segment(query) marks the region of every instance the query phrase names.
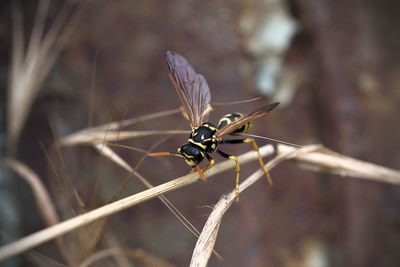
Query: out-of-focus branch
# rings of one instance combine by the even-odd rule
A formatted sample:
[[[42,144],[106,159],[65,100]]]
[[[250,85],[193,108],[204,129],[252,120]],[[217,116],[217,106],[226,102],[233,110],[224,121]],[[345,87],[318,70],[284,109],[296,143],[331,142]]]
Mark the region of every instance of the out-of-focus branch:
[[[59,219],[57,213],[50,196],[47,190],[42,182],[40,178],[34,171],[24,164],[16,160],[9,158],[7,158],[0,161],[0,165],[4,165],[12,169],[22,177],[30,186],[32,190],[36,203],[38,209],[41,214],[43,219],[49,227],[50,226],[59,223]],[[69,265],[73,265],[74,263],[73,259],[70,256],[67,249],[64,240],[61,238],[57,238],[56,241],[62,255]]]

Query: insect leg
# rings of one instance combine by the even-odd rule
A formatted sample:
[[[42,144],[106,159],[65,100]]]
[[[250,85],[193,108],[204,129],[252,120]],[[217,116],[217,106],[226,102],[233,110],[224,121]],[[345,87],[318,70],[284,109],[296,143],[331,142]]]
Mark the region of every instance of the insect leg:
[[[195,167],[199,175],[199,179],[203,181],[206,181],[206,177],[204,175],[203,171],[200,167],[199,165],[195,165],[194,167]]]
[[[259,151],[259,147],[258,146],[253,138],[247,138],[245,139],[226,140],[222,140],[221,139],[220,144],[232,144],[249,143],[251,144],[252,150],[256,151],[258,155],[258,160],[261,167],[267,179],[270,186],[273,184],[272,179],[267,168],[266,169],[265,164],[263,160]]]
[[[239,181],[240,167],[239,162],[236,156],[230,155],[218,149],[217,151],[221,156],[229,159],[234,160],[236,165],[235,166],[236,176],[235,185],[236,197],[236,201],[239,201]]]
[[[209,163],[204,169],[203,171],[205,171],[211,168],[212,168],[215,163],[214,159],[207,153],[205,154],[207,159],[208,159]]]

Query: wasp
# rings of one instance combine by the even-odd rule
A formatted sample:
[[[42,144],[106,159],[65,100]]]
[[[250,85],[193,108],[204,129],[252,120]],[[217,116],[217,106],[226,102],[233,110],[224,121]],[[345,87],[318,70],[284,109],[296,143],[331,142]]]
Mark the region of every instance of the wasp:
[[[211,98],[210,90],[206,80],[202,75],[197,73],[184,57],[175,52],[166,51],[166,61],[169,72],[169,76],[176,90],[183,108],[184,116],[190,121],[191,131],[188,141],[184,144],[175,152],[166,152],[150,153],[149,156],[157,156],[174,155],[183,158],[189,166],[196,169],[201,180],[205,181],[206,179],[203,172],[213,166],[216,161],[209,155],[216,152],[225,158],[230,159],[235,161],[236,180],[235,186],[236,190],[236,198],[238,201],[239,195],[239,179],[240,167],[239,162],[236,156],[227,154],[220,149],[220,145],[227,144],[231,144],[250,143],[253,150],[257,152],[259,162],[270,184],[272,184],[272,180],[259,152],[259,148],[253,138],[235,139],[223,139],[226,135],[245,134],[253,127],[253,121],[266,115],[272,110],[277,107],[279,103],[274,103],[258,109],[248,114],[234,113],[225,115],[219,122],[217,127],[207,121],[209,113],[212,109],[210,104]],[[203,171],[199,165],[205,157],[209,162]]]

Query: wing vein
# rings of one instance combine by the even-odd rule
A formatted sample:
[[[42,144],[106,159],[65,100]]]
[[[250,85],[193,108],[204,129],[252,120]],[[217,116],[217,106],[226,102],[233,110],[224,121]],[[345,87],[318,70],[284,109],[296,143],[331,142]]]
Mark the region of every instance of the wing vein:
[[[206,79],[200,74],[196,73],[192,66],[188,62],[187,60],[176,52],[168,51],[166,54],[166,60],[170,74],[168,74],[176,90],[185,112],[192,128],[194,127],[198,127],[206,120],[211,109],[210,103],[211,99],[211,94]]]

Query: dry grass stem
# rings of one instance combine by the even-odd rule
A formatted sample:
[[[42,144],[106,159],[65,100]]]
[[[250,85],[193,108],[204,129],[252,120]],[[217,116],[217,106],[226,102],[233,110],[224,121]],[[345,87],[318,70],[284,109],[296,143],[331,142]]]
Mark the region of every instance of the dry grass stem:
[[[134,169],[117,154],[108,146],[104,144],[95,144],[94,146],[99,152],[99,153],[108,158],[115,163],[121,167],[126,170],[130,173],[134,172]]]
[[[193,252],[190,267],[195,267],[206,266],[211,255],[211,252],[214,248],[218,232],[223,216],[236,200],[236,191],[234,190],[226,196],[222,196],[211,212],[197,242]],[[320,146],[308,146],[292,151],[280,154],[265,165],[270,170],[278,164],[283,161],[304,153],[308,153],[317,149]],[[242,182],[239,187],[239,192],[241,193],[265,175],[261,169],[259,169]]]
[[[129,139],[146,136],[157,135],[189,134],[189,131],[185,130],[160,130],[138,131],[104,131],[102,130],[98,131],[88,130],[84,130],[79,132],[69,135],[60,139],[60,145],[65,146],[70,146],[84,144],[92,144],[124,140]]]
[[[46,158],[49,165],[55,176],[54,176],[57,180],[59,187],[65,199],[69,199],[69,192],[72,192],[72,195],[81,212],[86,212],[86,206],[84,202],[79,194],[66,170],[66,166],[64,164],[63,157],[61,153],[60,147],[58,143],[53,143],[55,144],[51,147],[50,154],[44,147],[41,143],[42,150]],[[78,213],[73,206],[71,202],[68,201],[66,202],[69,207],[74,213]],[[62,170],[60,174],[54,160],[59,161]]]
[[[31,187],[33,192],[34,198],[36,201],[36,205],[44,220],[47,226],[55,225],[60,221],[50,196],[48,192],[42,182],[40,178],[34,171],[24,164],[11,158],[7,158],[0,161],[0,164],[4,164],[12,169],[28,183]],[[57,242],[58,247],[64,258],[70,265],[73,264],[73,259],[70,257],[64,241],[62,238],[57,238],[56,242]]]
[[[315,171],[327,172],[335,174],[345,177],[352,177],[365,179],[380,182],[390,183],[400,185],[400,171],[395,170],[359,160],[342,155],[335,152],[324,147],[320,147],[317,151],[310,153],[300,155],[294,158],[298,162],[303,164],[301,166],[311,168]],[[278,145],[278,153],[288,153],[297,149],[286,145]]]
[[[0,161],[0,162],[14,170],[17,173],[31,186],[35,200],[36,200],[36,204],[43,218],[47,225],[53,225],[58,223],[59,221],[55,208],[48,192],[38,176],[35,172],[24,164],[13,159],[7,158]]]
[[[102,125],[91,128],[85,130],[92,131],[99,131],[114,130],[118,130],[122,128],[130,126],[137,123],[159,118],[171,115],[180,112],[180,108],[176,108],[174,109],[173,109],[147,114],[128,119],[124,119],[124,120],[107,123]]]
[[[64,137],[59,140],[60,144],[64,146],[69,146],[83,144],[88,144],[101,143],[113,141],[117,141],[126,139],[133,138],[150,135],[159,135],[166,132],[168,134],[188,134],[190,131],[176,130],[167,130],[163,131],[159,130],[147,131],[119,131],[123,128],[141,122],[159,118],[174,114],[180,112],[179,108],[158,112],[148,114],[132,118],[119,121],[111,122],[101,125],[85,129],[74,133]]]
[[[109,123],[85,129],[65,137],[59,141],[58,145],[70,145],[91,144],[104,156],[126,170],[130,174],[123,181],[119,187],[118,191],[114,194],[110,202],[117,200],[133,176],[137,177],[147,188],[153,187],[147,180],[147,179],[138,173],[137,170],[143,161],[147,157],[147,153],[151,151],[170,137],[168,134],[176,134],[183,133],[188,134],[188,131],[181,131],[177,130],[167,131],[157,131],[121,132],[120,129],[139,122],[146,121],[167,116],[179,112],[181,109],[174,109],[157,112],[119,121]],[[150,135],[161,135],[166,135],[162,138],[159,138],[159,141],[152,145],[149,151],[119,144],[111,143],[106,141],[117,141]],[[116,153],[108,146],[127,148],[143,153],[143,155],[134,168],[127,163]],[[182,222],[188,230],[198,237],[199,232],[185,217],[164,195],[158,197],[171,212],[176,216],[178,220]],[[101,237],[101,232],[105,224],[105,219],[97,224],[97,237]],[[99,238],[91,238],[88,243],[92,243],[94,247]]]
[[[192,173],[136,194],[104,206],[37,232],[0,248],[0,261],[7,258],[25,251],[73,230],[128,208],[145,201],[196,182],[199,179],[197,173]],[[320,146],[309,146],[300,148],[300,149],[285,145],[278,145],[278,155],[272,160],[266,164],[267,169],[271,169],[284,160],[294,160],[298,162],[305,163],[309,166],[312,165],[314,170],[319,170],[328,171],[334,173],[339,173],[343,176],[349,176],[383,182],[398,184],[400,183],[400,172],[340,155]],[[205,266],[213,249],[222,217],[235,200],[235,192],[233,191],[221,199],[210,216],[201,234],[193,254],[191,266]],[[231,168],[235,165],[233,161],[229,160],[218,164],[204,173],[208,177]],[[250,186],[263,176],[263,172],[258,170],[241,183],[239,189],[241,192]],[[257,159],[257,154],[252,151],[239,156],[239,161],[243,164]],[[260,152],[263,157],[273,153],[273,148],[270,144],[260,148]]]
[[[8,94],[7,120],[8,126],[8,145],[10,150],[15,149],[15,146],[32,104],[39,92],[42,84],[59,54],[65,42],[68,38],[77,20],[79,12],[73,12],[73,7],[70,3],[66,3],[61,10],[47,32],[43,31],[49,9],[50,1],[46,0],[42,0],[39,4],[31,35],[26,50],[25,47],[23,22],[22,15],[19,9],[15,9],[13,13],[13,48],[11,60],[11,70],[9,79]]]
[[[323,171],[329,171],[335,174],[339,173],[343,176],[348,176],[388,183],[400,184],[400,172],[358,160],[343,156],[319,145],[306,146],[301,148],[278,144],[278,155],[272,160],[265,165],[270,170],[278,164],[283,161],[292,159],[312,166],[314,170]],[[207,221],[197,242],[193,252],[190,267],[197,267],[206,266],[208,262],[215,244],[218,232],[223,216],[229,208],[235,201],[236,193],[233,189],[231,193],[221,198],[214,208]],[[263,173],[261,169],[254,173],[242,182],[239,187],[239,191],[242,192],[262,177]]]
[[[169,192],[191,184],[198,180],[198,173],[191,173],[168,182],[141,192],[88,212],[32,234],[28,236],[11,243],[0,248],[0,261],[23,252],[53,239],[66,233],[105,217],[109,216],[113,214],[148,200]],[[206,178],[234,167],[234,162],[228,160],[221,163],[217,164],[212,168],[205,172]],[[238,157],[240,162],[243,164],[257,159],[257,153],[250,151]],[[270,155],[274,152],[271,144],[260,148],[260,152],[262,156]]]
[[[116,194],[112,198],[111,202],[114,202],[117,198],[122,192],[126,186],[131,176],[135,176],[148,188],[155,187],[151,183],[146,180],[143,176],[136,171],[137,167],[133,168],[128,164],[117,154],[110,148],[106,145],[98,144],[93,146],[104,156],[108,158],[124,169],[129,172],[130,175],[125,180]],[[200,233],[192,223],[176,208],[174,204],[169,201],[164,195],[160,195],[162,196],[158,196],[159,199],[192,234],[198,238]],[[215,255],[219,260],[223,258],[215,251],[213,251]]]

